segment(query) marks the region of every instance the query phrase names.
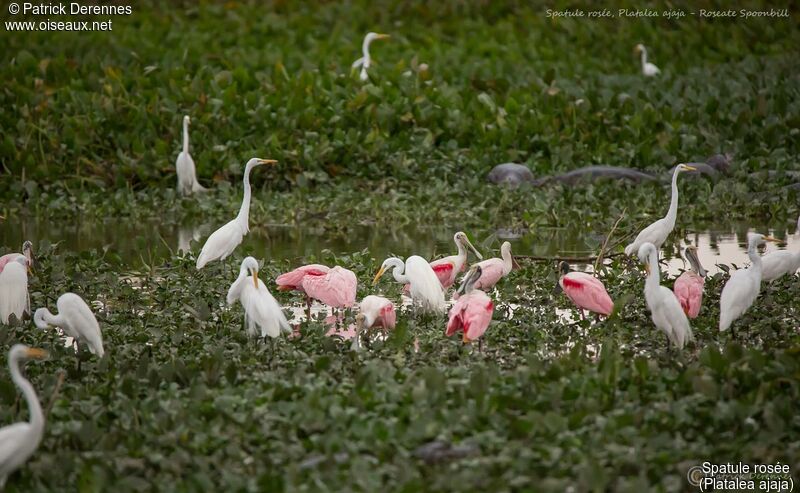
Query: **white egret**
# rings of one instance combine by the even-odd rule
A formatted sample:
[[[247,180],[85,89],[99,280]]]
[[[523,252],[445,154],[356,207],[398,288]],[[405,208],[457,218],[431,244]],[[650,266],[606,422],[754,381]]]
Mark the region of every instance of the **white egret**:
[[[647,61],[647,50],[643,44],[636,44],[635,51],[641,54],[641,58],[642,72],[644,76],[650,77],[658,75],[660,73],[660,69],[655,65]]]
[[[14,254],[7,257],[5,264],[0,272],[0,322],[8,325],[11,315],[15,316],[17,320],[21,320],[25,313],[30,314],[30,305],[28,291],[28,275],[30,264],[25,255],[19,254]]]
[[[282,331],[291,334],[292,330],[279,304],[269,291],[266,286],[258,277],[259,263],[254,257],[246,257],[241,264],[239,275],[230,288],[227,295],[227,302],[230,306],[239,300],[245,312],[245,319],[248,335],[255,337],[265,337],[277,338]]]
[[[104,355],[104,350],[101,329],[89,306],[79,295],[72,293],[65,293],[59,297],[57,301],[58,315],[54,315],[46,308],[38,308],[34,314],[34,324],[41,329],[46,329],[53,326],[58,327],[67,335],[73,338],[76,349],[76,356],[78,356],[80,342],[85,342],[91,353],[102,359]],[[80,368],[80,357],[77,362]]]
[[[695,168],[685,164],[680,164],[674,169],[671,186],[671,202],[666,216],[654,222],[640,232],[632,243],[625,247],[625,255],[631,255],[639,251],[641,246],[645,243],[652,243],[658,251],[674,228],[677,216],[678,202],[679,194],[677,184],[678,175],[682,172],[687,171],[694,171]]]
[[[183,195],[189,195],[195,192],[202,192],[207,190],[198,183],[196,176],[195,164],[189,152],[189,132],[190,118],[187,114],[183,118],[183,147],[176,160],[176,172],[178,180],[178,190]]]
[[[639,248],[638,253],[639,260],[644,264],[648,275],[645,284],[644,294],[647,305],[651,312],[652,319],[657,328],[665,333],[669,342],[679,349],[683,348],[687,342],[692,339],[692,332],[687,317],[674,293],[666,287],[660,285],[660,277],[658,261],[658,251],[652,243],[646,242]]]
[[[20,364],[28,359],[43,359],[48,356],[47,352],[41,349],[28,347],[21,344],[16,344],[9,350],[8,361],[12,381],[22,392],[28,406],[30,418],[30,422],[21,422],[0,428],[0,491],[4,488],[9,475],[25,463],[36,450],[40,443],[44,432],[45,418],[38,397],[32,385],[21,373]]]
[[[428,262],[420,256],[412,255],[404,262],[398,258],[389,258],[385,260],[373,280],[373,285],[375,285],[387,269],[393,269],[394,280],[402,284],[410,284],[410,293],[413,303],[420,309],[422,313],[443,314],[446,310],[444,291],[438,278]]]
[[[375,40],[386,39],[390,37],[389,35],[372,32],[369,32],[365,37],[362,44],[362,52],[363,56],[352,63],[352,69],[361,68],[360,75],[360,80],[364,81],[368,80],[368,70],[373,62],[373,61],[370,55],[369,48],[370,44]]]
[[[223,260],[232,253],[242,241],[244,236],[249,232],[249,214],[251,197],[250,174],[254,167],[265,164],[276,164],[277,160],[254,158],[248,161],[245,168],[243,181],[244,189],[243,199],[238,216],[211,234],[202,248],[196,262],[196,269],[201,269],[210,262],[216,260]]]
[[[778,241],[774,238],[756,233],[748,233],[748,256],[753,264],[748,268],[735,271],[723,288],[720,298],[720,313],[719,330],[724,331],[752,305],[759,294],[763,268],[762,260],[757,250],[758,246],[768,241],[773,242]]]

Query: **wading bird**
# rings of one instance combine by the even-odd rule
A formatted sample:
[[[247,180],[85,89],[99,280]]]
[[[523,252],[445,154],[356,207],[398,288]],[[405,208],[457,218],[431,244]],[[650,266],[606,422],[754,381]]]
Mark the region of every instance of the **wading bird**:
[[[509,274],[513,268],[520,268],[512,256],[510,243],[506,241],[501,246],[501,258],[492,258],[476,263],[472,267],[478,266],[481,270],[481,276],[474,282],[474,288],[485,291],[491,288],[502,278]],[[456,293],[456,300],[459,295]]]
[[[559,269],[562,274],[556,287],[556,293],[563,291],[567,296],[580,310],[581,319],[585,319],[584,310],[588,310],[599,315],[608,316],[613,312],[613,302],[601,281],[595,277],[585,272],[571,272],[568,262],[560,262]]]
[[[697,317],[701,308],[706,272],[702,266],[697,255],[697,248],[694,246],[688,246],[683,253],[684,258],[689,262],[691,270],[684,271],[676,280],[673,287],[673,291],[679,302],[684,312],[689,318],[693,319]]]
[[[357,279],[355,273],[349,270],[339,266],[335,266],[327,272],[321,275],[307,274],[302,278],[302,287],[307,296],[331,307],[332,310],[349,308],[355,304],[357,285]]]
[[[243,181],[244,189],[243,199],[238,216],[211,234],[202,248],[196,263],[196,269],[201,269],[210,262],[216,260],[223,260],[232,253],[242,241],[244,236],[249,232],[249,214],[251,197],[250,174],[253,168],[259,165],[278,163],[274,160],[254,158],[248,161],[245,168]]]
[[[91,353],[102,359],[104,355],[104,350],[101,330],[97,321],[90,308],[81,297],[73,293],[65,293],[59,297],[57,301],[58,315],[54,315],[46,308],[38,308],[34,314],[34,324],[41,329],[47,329],[51,327],[58,327],[68,336],[72,337],[76,349],[75,353],[78,360],[78,366],[80,370],[79,343],[85,341]]]
[[[16,344],[10,350],[8,356],[8,363],[12,381],[21,390],[29,408],[30,421],[17,423],[0,428],[0,490],[3,490],[9,475],[25,463],[36,450],[42,439],[45,423],[45,418],[35,390],[32,385],[21,373],[20,364],[29,359],[43,359],[48,356],[47,352],[41,349],[28,347],[21,344]]]
[[[800,251],[794,253],[786,250],[781,250],[767,254],[762,257],[762,281],[771,281],[780,277],[786,274],[794,274],[800,267]]]
[[[468,255],[467,248],[472,250],[478,260],[482,260],[482,256],[472,244],[464,232],[457,232],[454,236],[454,241],[457,247],[458,254],[429,262],[441,283],[443,288],[447,289],[455,283],[457,275],[465,270]],[[405,291],[407,292],[409,288],[406,286]]]
[[[416,255],[412,255],[404,262],[398,258],[389,258],[385,260],[373,280],[374,286],[388,269],[393,269],[393,277],[399,284],[410,284],[410,293],[413,303],[422,313],[443,314],[446,310],[443,288],[430,265],[425,259]]]
[[[652,243],[647,242],[640,247],[638,253],[639,260],[644,264],[647,274],[644,291],[646,303],[651,312],[652,320],[658,329],[665,333],[669,343],[681,350],[686,343],[692,339],[692,332],[688,320],[677,299],[672,291],[665,287],[660,285],[660,277],[658,261],[658,251]]]
[[[0,276],[0,322],[8,324],[13,314],[17,320],[21,320],[24,315],[30,313],[30,307],[28,291],[28,280],[29,264],[27,259],[24,255],[16,254],[5,264]]]
[[[311,321],[311,299],[305,291],[302,285],[303,278],[308,275],[319,276],[327,274],[331,269],[327,266],[319,264],[309,264],[297,268],[289,272],[279,275],[276,279],[276,283],[280,291],[288,291],[295,290],[304,294],[306,303],[307,313],[307,320]]]
[[[189,133],[190,117],[186,114],[183,118],[183,147],[176,160],[176,172],[178,180],[178,190],[183,195],[189,195],[195,192],[201,192],[207,190],[198,183],[196,176],[195,164],[189,152]]]
[[[12,260],[16,260],[18,256],[23,255],[27,260],[27,267],[32,268],[34,260],[33,256],[32,245],[32,241],[24,241],[22,249],[22,253],[11,253],[0,256],[0,273],[2,273],[5,265]]]
[[[373,32],[369,32],[365,37],[362,44],[362,52],[363,56],[352,63],[352,69],[361,68],[360,73],[360,80],[364,81],[368,80],[368,70],[373,62],[369,50],[370,44],[375,40],[386,39],[390,37],[388,34],[381,34]]]
[[[469,343],[480,338],[485,332],[491,322],[494,306],[492,301],[488,295],[474,286],[483,274],[481,267],[476,265],[470,268],[457,292],[460,296],[450,310],[446,331],[446,336],[451,336],[460,330],[464,333],[462,339],[464,343]]]
[[[632,243],[626,246],[625,251],[625,255],[632,255],[639,251],[641,246],[645,243],[650,243],[654,245],[658,251],[674,228],[677,216],[678,202],[679,195],[677,183],[678,175],[682,172],[695,170],[696,169],[685,164],[679,164],[673,173],[671,188],[671,202],[666,216],[654,222],[640,232]]]
[[[255,258],[249,256],[242,261],[238,277],[230,287],[226,299],[228,304],[232,305],[239,300],[245,312],[244,318],[248,335],[252,337],[275,338],[279,336],[282,331],[291,335],[292,330],[280,306],[262,281],[258,277],[259,264]]]
[[[758,246],[768,241],[773,242],[779,241],[774,238],[756,233],[748,233],[748,255],[752,263],[749,268],[735,271],[723,288],[720,298],[720,313],[719,330],[724,331],[731,327],[732,323],[750,308],[759,294],[763,268],[762,259],[757,250]],[[732,331],[732,336],[736,334]]]
[[[660,69],[655,65],[647,61],[647,50],[643,44],[637,44],[634,51],[641,54],[642,75],[649,77],[658,75],[660,73]]]
[[[356,334],[351,347],[354,351],[360,350],[360,341],[361,333],[373,327],[378,327],[387,330],[394,329],[396,324],[396,312],[393,302],[382,296],[368,295],[359,303],[359,312],[356,316]]]

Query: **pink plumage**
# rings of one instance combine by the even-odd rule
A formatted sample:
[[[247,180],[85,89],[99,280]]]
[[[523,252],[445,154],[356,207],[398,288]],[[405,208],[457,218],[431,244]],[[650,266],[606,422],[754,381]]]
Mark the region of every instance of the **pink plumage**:
[[[613,309],[613,302],[601,281],[589,274],[582,272],[570,272],[561,277],[559,283],[564,292],[567,296],[576,306],[582,310],[586,310],[606,316],[610,315]]]
[[[485,290],[494,286],[506,273],[504,270],[504,263],[502,259],[498,258],[491,258],[475,264],[481,267],[482,273],[480,277],[476,282],[474,286],[475,289]]]
[[[327,274],[331,269],[326,266],[318,264],[311,264],[299,267],[287,273],[282,274],[276,278],[276,283],[280,291],[297,290],[303,292],[302,281],[306,275],[310,275],[317,276]]]
[[[675,295],[679,301],[683,310],[688,317],[693,319],[698,316],[702,303],[702,299],[704,287],[704,278],[692,271],[686,271],[675,281],[673,289]]]
[[[384,297],[373,295],[368,295],[360,302],[360,313],[364,314],[365,320],[364,328],[379,327],[386,329],[394,329],[396,325],[396,313],[394,305],[390,300]]]
[[[308,296],[334,308],[344,308],[352,306],[355,302],[357,283],[357,279],[355,275],[352,271],[337,266],[324,273],[318,273],[316,274],[308,273],[302,277],[302,288]]]
[[[1,274],[6,264],[19,255],[18,253],[12,253],[1,256],[0,257],[0,272]]]
[[[429,263],[440,282],[443,288],[446,289],[453,285],[458,273],[455,269],[455,266],[448,256],[447,258],[437,260]],[[410,285],[406,284],[404,287],[403,292],[407,294],[410,292]],[[461,272],[465,271],[466,266],[464,263],[461,268]]]
[[[459,330],[463,331],[463,338],[464,342],[469,342],[480,338],[485,332],[492,318],[493,310],[493,305],[492,301],[487,294],[479,290],[473,290],[468,293],[461,296],[452,307],[449,313],[449,318],[446,330],[446,336],[451,336]]]

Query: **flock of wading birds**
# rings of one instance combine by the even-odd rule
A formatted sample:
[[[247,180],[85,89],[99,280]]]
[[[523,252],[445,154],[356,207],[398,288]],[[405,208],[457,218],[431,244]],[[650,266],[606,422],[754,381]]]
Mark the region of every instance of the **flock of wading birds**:
[[[480,341],[493,316],[493,302],[486,292],[516,267],[508,241],[501,246],[501,257],[485,260],[462,231],[454,235],[457,254],[430,262],[419,256],[385,259],[373,280],[374,286],[388,269],[412,300],[412,310],[421,315],[446,313],[445,292],[456,283],[458,274],[467,271],[454,293],[445,332],[447,337],[461,331],[463,343]],[[669,343],[680,349],[693,337],[688,319],[699,314],[703,295],[705,271],[699,261],[695,247],[689,245],[682,254],[692,267],[675,281],[673,291],[660,285],[658,257],[659,250],[675,226],[678,207],[678,175],[695,169],[682,163],[673,172],[671,202],[666,216],[645,228],[625,250],[626,255],[637,254],[647,273],[644,294],[655,326],[665,334]],[[775,238],[755,233],[748,233],[748,250],[751,266],[733,273],[721,293],[719,330],[724,331],[753,304],[759,293],[762,280],[768,281],[800,269],[800,252],[777,251],[762,257],[757,253],[758,246]],[[29,381],[21,374],[20,365],[26,359],[47,357],[46,351],[17,344],[11,348],[8,359],[12,380],[22,391],[30,409],[30,421],[18,423],[0,429],[0,489],[4,486],[9,474],[22,465],[38,447],[44,431],[44,416],[35,391]],[[249,255],[242,261],[239,274],[227,292],[227,302],[230,306],[238,300],[243,307],[246,330],[253,337],[275,337],[293,331],[281,307],[262,280],[258,278],[259,262]],[[311,319],[311,299],[317,300],[335,310],[355,307],[357,280],[353,272],[340,266],[332,267],[312,263],[276,277],[278,290],[300,292],[306,297],[307,317]],[[57,327],[73,339],[77,356],[81,341],[99,358],[105,354],[100,326],[87,303],[78,294],[66,293],[57,299],[58,314],[54,315],[46,308],[39,308],[33,315],[34,324],[41,329]],[[0,256],[0,322],[6,324],[30,314],[28,274],[33,263],[32,243],[26,240],[22,252]],[[251,198],[250,173],[256,166],[274,164],[275,160],[252,158],[244,166],[244,196],[238,215],[208,237],[196,261],[198,271],[210,262],[225,260],[238,246],[249,231],[249,214]],[[612,314],[614,304],[601,281],[589,273],[571,272],[568,263],[561,262],[559,287],[584,315],[584,309],[603,317]],[[368,295],[359,303],[352,349],[359,350],[361,333],[373,328],[393,329],[397,320],[394,302],[382,296]],[[176,162],[179,192],[186,195],[206,190],[196,180],[194,161],[189,153],[189,115],[183,118],[183,147]],[[359,78],[367,81],[370,63],[369,44],[388,35],[368,33],[362,45],[363,56],[353,63],[353,70],[360,68]],[[638,44],[644,76],[656,76],[660,70],[647,60],[645,48]],[[480,260],[467,269],[468,249]]]

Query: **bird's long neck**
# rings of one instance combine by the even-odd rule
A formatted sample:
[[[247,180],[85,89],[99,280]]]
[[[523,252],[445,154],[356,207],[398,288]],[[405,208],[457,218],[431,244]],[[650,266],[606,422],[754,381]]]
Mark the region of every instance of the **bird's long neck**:
[[[758,245],[758,242],[754,241],[749,243],[748,248],[748,255],[752,263],[751,269],[760,273],[763,266],[761,257],[758,253],[757,249]]]
[[[647,53],[646,48],[643,47],[641,50],[641,62],[643,69],[647,63]]]
[[[671,190],[671,200],[668,212],[666,218],[670,223],[674,225],[677,217],[678,200],[679,196],[677,182],[679,171],[677,168],[672,177]]]
[[[649,289],[657,288],[660,284],[660,272],[659,268],[657,251],[655,250],[648,255],[648,260],[650,271],[646,281],[646,284]]]
[[[34,322],[37,327],[41,329],[48,329],[51,325],[55,326],[59,325],[56,322],[55,318],[47,308],[43,308],[38,310],[34,314]]]
[[[460,242],[456,242],[458,252],[457,254],[457,258],[455,267],[458,272],[461,268],[466,262],[468,253],[466,247]]]
[[[249,228],[249,215],[251,196],[250,174],[253,166],[249,164],[246,167],[243,180],[244,191],[243,200],[239,212],[236,219],[245,226],[245,230]]]
[[[405,264],[399,260],[393,264],[395,266],[392,273],[394,278],[397,282],[403,284],[407,284],[411,282],[408,277],[405,273]]]
[[[22,375],[19,366],[20,362],[15,358],[9,361],[10,372],[12,376],[12,380],[22,392],[29,407],[30,419],[30,424],[37,433],[44,429],[44,417],[39,400],[33,387],[29,381]]]
[[[503,271],[504,275],[508,274],[512,270],[513,266],[512,257],[510,250],[502,250]]]
[[[189,138],[188,125],[188,121],[184,120],[183,125],[183,152],[188,154],[189,150]]]
[[[362,45],[362,52],[364,59],[365,63],[369,61],[370,59],[369,47],[371,40],[365,38]]]

